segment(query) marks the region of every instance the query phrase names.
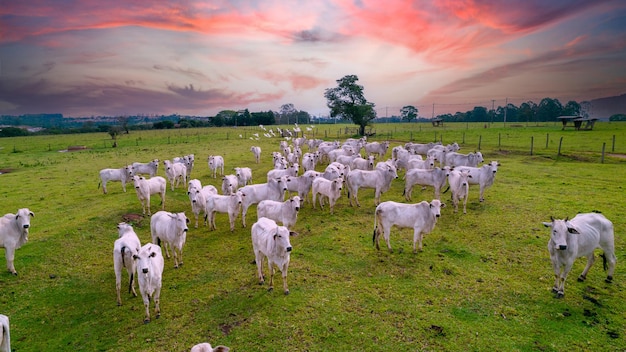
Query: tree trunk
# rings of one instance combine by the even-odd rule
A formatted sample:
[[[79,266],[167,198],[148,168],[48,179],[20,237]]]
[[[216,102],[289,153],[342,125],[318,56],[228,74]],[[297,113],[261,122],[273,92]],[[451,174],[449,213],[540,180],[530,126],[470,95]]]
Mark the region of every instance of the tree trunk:
[[[364,136],[365,134],[365,127],[367,126],[363,125],[360,125],[359,128],[359,134],[360,136]]]

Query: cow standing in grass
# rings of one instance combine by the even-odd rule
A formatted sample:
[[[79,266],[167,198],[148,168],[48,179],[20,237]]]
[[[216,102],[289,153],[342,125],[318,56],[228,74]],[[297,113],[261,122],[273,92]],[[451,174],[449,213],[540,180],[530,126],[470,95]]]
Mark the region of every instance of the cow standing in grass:
[[[28,241],[28,237],[30,226],[30,221],[31,217],[34,217],[34,213],[27,208],[21,208],[14,214],[9,213],[0,218],[0,248],[5,248],[5,255],[8,269],[13,275],[17,275],[14,265],[14,258],[15,250],[20,248],[25,243]]]
[[[170,258],[168,247],[171,247],[174,256],[175,268],[177,268],[184,263],[182,255],[188,229],[187,225],[189,221],[184,212],[174,213],[164,211],[160,211],[152,215],[150,225],[152,241],[161,247],[162,241],[167,257]]]
[[[150,314],[149,309],[150,301],[154,301],[156,318],[160,318],[160,293],[162,285],[162,275],[164,267],[164,260],[161,249],[157,244],[147,243],[140,250],[138,254],[134,256],[136,263],[139,286],[145,309],[145,314],[144,323],[150,323]]]
[[[114,243],[113,255],[114,263],[114,269],[116,280],[116,284],[117,302],[118,306],[122,304],[121,295],[121,286],[122,270],[125,268],[129,276],[129,293],[132,292],[133,296],[137,296],[134,286],[134,276],[136,269],[136,263],[133,258],[138,254],[141,247],[140,241],[132,226],[126,223],[119,223],[117,227],[118,231],[118,238]]]
[[[544,222],[543,225],[551,228],[551,235],[548,244],[548,248],[555,276],[553,291],[557,298],[562,298],[564,294],[564,284],[568,274],[572,268],[574,261],[580,257],[587,257],[587,264],[577,281],[584,281],[589,270],[595,261],[594,252],[595,248],[601,248],[604,252],[602,256],[605,270],[608,262],[608,275],[605,282],[612,283],[616,260],[614,241],[614,228],[612,222],[599,213],[585,213],[576,215],[573,219],[558,220],[551,217],[551,222]]]
[[[10,331],[9,318],[5,315],[0,314],[0,352],[11,352],[10,337]]]

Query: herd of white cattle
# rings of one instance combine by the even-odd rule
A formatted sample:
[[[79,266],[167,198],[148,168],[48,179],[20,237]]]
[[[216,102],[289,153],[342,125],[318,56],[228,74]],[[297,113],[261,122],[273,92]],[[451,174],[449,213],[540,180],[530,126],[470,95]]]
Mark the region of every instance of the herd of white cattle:
[[[167,179],[157,175],[159,159],[100,171],[100,184],[106,195],[108,181],[121,182],[124,193],[128,182],[133,184],[144,215],[150,215],[152,243],[142,244],[130,224],[118,223],[119,238],[115,241],[113,253],[118,306],[122,304],[121,293],[122,270],[126,268],[129,278],[129,293],[136,295],[134,280],[136,275],[145,308],[144,322],[150,322],[149,304],[153,301],[156,318],[160,317],[160,294],[164,264],[163,248],[168,259],[173,251],[174,267],[184,264],[182,255],[190,220],[184,212],[172,213],[165,211],[165,197],[168,181],[172,191],[186,184],[196,229],[201,215],[209,230],[216,230],[215,213],[228,213],[231,232],[235,230],[237,217],[241,217],[242,226],[246,228],[246,214],[251,205],[257,204],[257,221],[251,226],[251,237],[259,282],[264,284],[263,261],[267,258],[270,273],[269,290],[273,290],[273,278],[276,266],[282,273],[284,294],[288,294],[287,275],[292,247],[290,241],[300,208],[310,200],[314,209],[319,198],[319,206],[323,209],[327,200],[329,211],[333,213],[338,200],[345,192],[350,206],[359,206],[358,191],[363,188],[373,189],[375,206],[373,242],[378,251],[381,232],[391,253],[390,232],[392,227],[414,229],[413,252],[421,251],[423,235],[432,232],[445,204],[439,199],[447,183],[455,213],[461,203],[465,214],[470,185],[479,185],[479,202],[484,202],[484,191],[494,183],[499,161],[484,162],[481,152],[460,154],[458,144],[410,143],[393,147],[390,159],[384,160],[389,148],[389,142],[367,142],[365,138],[340,141],[328,141],[302,138],[291,139],[291,145],[282,139],[277,150],[271,153],[273,167],[264,178],[256,176],[255,180],[262,179],[267,182],[253,184],[252,170],[247,167],[233,167],[234,174],[224,175],[224,156],[210,155],[207,160],[211,178],[222,177],[221,195],[213,184],[203,186],[199,179],[191,179],[195,158],[193,154],[162,161]],[[594,249],[600,248],[604,250],[603,258],[608,267],[607,282],[611,282],[616,261],[612,223],[599,213],[580,214],[571,220],[553,220],[543,224],[552,229],[548,247],[555,275],[554,291],[557,297],[563,297],[565,280],[576,258],[587,256],[588,263],[578,280],[583,280],[594,261]],[[8,270],[15,275],[14,252],[26,242],[33,213],[26,207],[13,214],[7,214],[0,218],[0,247],[5,248]],[[404,196],[407,203],[390,201],[380,202],[381,195],[390,189],[392,182],[397,179],[399,170],[404,170]],[[410,203],[414,185],[433,187],[434,200]],[[10,350],[8,318],[0,315],[0,351]],[[160,196],[162,209],[152,215],[150,204],[151,195]],[[194,346],[193,351],[227,351],[228,347],[218,346],[215,350],[206,343]],[[254,163],[260,163],[262,156],[261,147],[251,146]]]

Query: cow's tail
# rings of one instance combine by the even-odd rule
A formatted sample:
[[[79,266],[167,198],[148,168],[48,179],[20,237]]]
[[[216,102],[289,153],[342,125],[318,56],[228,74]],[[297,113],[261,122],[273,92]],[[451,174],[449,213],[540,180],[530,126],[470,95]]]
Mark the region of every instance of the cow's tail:
[[[603,267],[606,272],[608,268],[607,262],[606,253],[603,252],[601,255],[601,256],[603,260]]]
[[[121,254],[123,267],[125,267],[125,254],[126,246],[122,246],[121,250]]]
[[[157,244],[160,248],[161,246],[161,241],[160,237],[157,237]]]
[[[96,189],[100,189],[101,184],[101,180],[98,184],[98,188]]]
[[[378,213],[379,212],[375,211],[374,222],[373,239],[373,245],[376,245],[376,239],[378,236],[378,226],[377,228]]]
[[[135,271],[131,272],[129,279],[129,291],[128,289],[129,295],[132,291],[134,278],[134,272]]]
[[[446,193],[450,188],[449,184],[447,188],[443,193]]]

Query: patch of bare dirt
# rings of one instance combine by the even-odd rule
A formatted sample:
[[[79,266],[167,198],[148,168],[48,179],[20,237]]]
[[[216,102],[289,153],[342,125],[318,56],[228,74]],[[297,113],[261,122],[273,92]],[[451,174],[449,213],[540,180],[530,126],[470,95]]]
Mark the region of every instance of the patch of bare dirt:
[[[0,174],[4,174],[13,172],[13,169],[7,168],[3,169],[0,169]]]

